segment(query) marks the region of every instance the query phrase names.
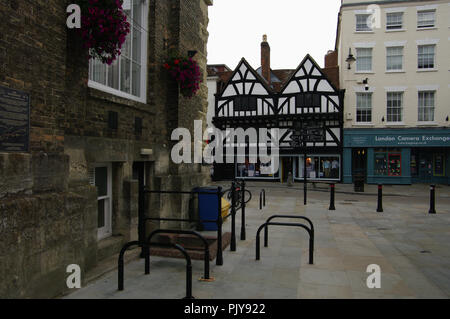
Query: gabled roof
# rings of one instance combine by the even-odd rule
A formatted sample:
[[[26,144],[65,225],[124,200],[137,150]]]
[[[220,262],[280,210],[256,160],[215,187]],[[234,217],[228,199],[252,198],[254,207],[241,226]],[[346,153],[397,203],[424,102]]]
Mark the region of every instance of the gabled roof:
[[[294,80],[301,70],[306,74],[310,74],[314,73],[314,75],[323,77],[333,90],[337,92],[339,83],[335,83],[338,81],[333,81],[333,77],[328,75],[333,73],[335,70],[322,69],[312,57],[308,53],[296,69],[289,69],[271,70],[271,82],[270,86],[261,74],[261,67],[256,70],[252,68],[245,58],[243,57],[233,72],[218,72],[217,74],[222,82],[225,83],[222,87],[222,91],[218,93],[222,95],[228,86],[229,82],[234,78],[241,68],[243,64],[264,87],[270,93],[282,93],[290,83]],[[309,70],[305,70],[307,64],[311,64],[307,68]]]

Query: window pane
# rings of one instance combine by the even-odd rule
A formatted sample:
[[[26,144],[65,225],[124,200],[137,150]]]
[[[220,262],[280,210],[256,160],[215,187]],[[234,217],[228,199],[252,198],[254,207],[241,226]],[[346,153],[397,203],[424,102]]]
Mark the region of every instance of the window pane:
[[[417,24],[418,28],[433,27],[435,26],[435,11],[433,10],[429,11],[422,11],[418,12],[418,22]]]
[[[387,70],[402,70],[403,68],[403,47],[391,47],[387,48]]]
[[[434,106],[435,101],[434,92],[419,92],[418,99],[418,121],[434,121],[434,112],[435,104]]]
[[[98,193],[98,197],[105,196],[107,196],[108,190],[107,186],[108,184],[108,172],[107,167],[98,167],[96,168],[95,169],[95,186],[97,187]]]
[[[356,115],[356,121],[359,122],[371,122],[372,120],[372,94],[370,93],[358,93],[357,96]]]
[[[141,75],[141,66],[133,62],[132,79],[133,80],[132,85],[132,94],[136,96],[140,96]]]
[[[418,47],[418,69],[434,68],[435,47],[435,45],[424,45]]]
[[[121,77],[120,90],[127,93],[130,93],[131,83],[131,64],[130,60],[122,56],[121,61]]]
[[[387,30],[400,29],[402,28],[403,18],[403,13],[399,12],[397,13],[388,13],[386,17],[387,20],[386,25]]]
[[[370,16],[369,14],[358,14],[360,15],[356,15],[356,31],[372,31],[372,30],[368,23]]]
[[[132,59],[136,62],[140,63],[141,59],[141,38],[142,36],[140,31],[136,28],[134,28],[133,31],[133,54]]]
[[[387,121],[390,122],[401,122],[402,120],[402,113],[403,93],[401,92],[389,92],[387,95]]]
[[[108,86],[115,89],[119,89],[119,61],[117,58],[113,63],[112,65],[108,66]]]
[[[91,60],[93,64],[93,67],[92,80],[101,84],[106,84],[106,65],[95,59],[93,60]]]
[[[360,49],[356,49],[357,53],[357,68],[356,66],[357,71],[372,71],[372,48],[358,48]]]
[[[142,13],[141,6],[142,0],[133,0],[133,24],[138,27],[140,28],[142,25]]]
[[[106,225],[105,210],[105,204],[106,200],[99,200],[98,203],[98,228],[101,228],[105,226]]]

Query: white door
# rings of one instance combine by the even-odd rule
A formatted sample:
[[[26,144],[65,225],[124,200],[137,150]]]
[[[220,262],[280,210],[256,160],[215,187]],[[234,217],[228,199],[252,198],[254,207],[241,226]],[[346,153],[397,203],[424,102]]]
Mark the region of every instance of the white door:
[[[112,171],[111,162],[106,164],[97,164],[91,171],[91,184],[96,186],[97,188],[98,213],[97,217],[98,223],[98,239],[100,240],[108,237],[112,235]]]

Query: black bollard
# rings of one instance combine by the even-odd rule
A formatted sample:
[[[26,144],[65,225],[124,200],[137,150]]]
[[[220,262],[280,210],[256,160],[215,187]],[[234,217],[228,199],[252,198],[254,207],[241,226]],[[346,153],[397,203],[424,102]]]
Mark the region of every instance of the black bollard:
[[[245,193],[245,180],[242,180],[242,184],[241,191],[242,194],[241,199],[241,230],[240,239],[242,240],[246,240],[246,227],[245,222],[246,224],[246,215],[245,217],[246,212]]]
[[[382,201],[382,184],[378,184],[378,197],[377,208],[377,212],[383,212]]]
[[[264,189],[262,190],[263,192],[263,207],[267,206],[266,205],[266,194]]]
[[[263,197],[262,199],[263,193],[261,190],[260,194],[259,205],[261,211],[263,207],[263,199],[262,201]]]
[[[232,251],[236,251],[236,234],[235,230],[236,206],[237,205],[236,200],[236,185],[234,181],[232,182],[231,191],[231,202],[232,200],[231,207],[231,224],[232,222],[231,231],[230,250]]]
[[[429,214],[436,214],[435,205],[435,185],[430,185],[430,205]]]
[[[329,210],[336,210],[335,207],[335,184],[331,183],[333,184],[330,184],[330,203]]]

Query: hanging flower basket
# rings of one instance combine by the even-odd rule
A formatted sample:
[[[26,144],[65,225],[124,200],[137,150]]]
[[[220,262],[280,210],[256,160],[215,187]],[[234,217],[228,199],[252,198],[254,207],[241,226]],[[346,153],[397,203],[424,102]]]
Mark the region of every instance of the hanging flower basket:
[[[200,87],[200,83],[203,81],[201,72],[198,63],[191,58],[181,57],[171,57],[163,66],[169,73],[178,83],[180,88],[180,92],[184,97],[191,98],[196,94]]]
[[[81,21],[81,27],[80,31],[83,42],[83,46],[89,50],[89,59],[94,58],[109,65],[113,63],[121,53],[121,49],[130,31],[130,25],[127,21],[127,17],[122,7],[123,0],[77,0],[82,12]]]

